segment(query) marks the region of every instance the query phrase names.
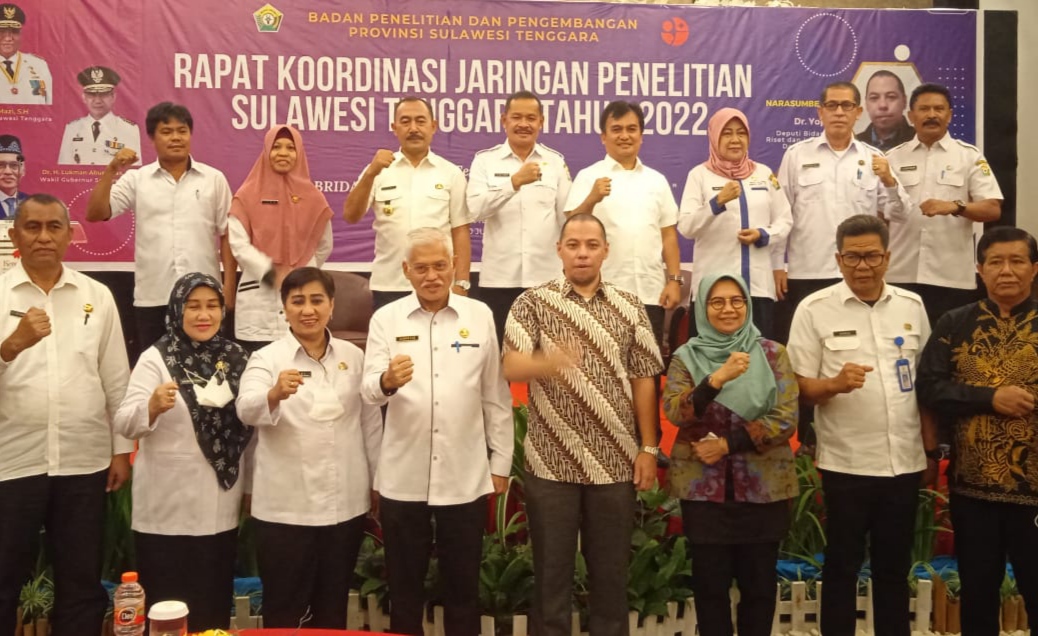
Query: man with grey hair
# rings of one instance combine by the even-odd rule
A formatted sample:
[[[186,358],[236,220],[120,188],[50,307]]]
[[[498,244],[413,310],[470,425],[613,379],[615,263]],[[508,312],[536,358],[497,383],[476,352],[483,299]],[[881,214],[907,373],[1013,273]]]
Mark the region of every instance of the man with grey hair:
[[[444,585],[445,631],[450,635],[473,636],[480,632],[479,573],[487,495],[507,490],[513,450],[512,400],[502,373],[492,311],[483,303],[451,292],[457,258],[452,252],[450,236],[436,228],[425,227],[408,232],[403,273],[415,291],[378,309],[371,319],[366,349],[362,397],[368,403],[388,406],[374,490],[378,491],[391,606],[391,630],[398,634],[423,634],[424,582],[433,543],[437,545],[438,564]]]
[[[52,195],[36,194],[19,204],[9,236],[21,255],[17,265],[0,276],[0,333],[5,334],[0,347],[0,391],[5,405],[0,411],[0,631],[9,631],[14,625],[20,590],[29,575],[36,556],[32,549],[43,526],[46,547],[54,562],[55,602],[51,620],[55,636],[96,633],[102,623],[107,598],[99,582],[106,492],[119,489],[131,474],[128,456],[134,444],[113,434],[110,422],[125,393],[130,371],[115,301],[107,287],[63,265],[62,260],[72,235],[66,206]]]
[[[840,223],[836,231],[836,262],[844,280],[807,296],[795,312],[787,349],[798,381],[802,403],[814,406],[817,437],[817,463],[823,482],[828,521],[823,575],[826,585],[821,611],[821,632],[830,636],[855,634],[857,578],[869,536],[876,617],[875,632],[887,636],[909,636],[908,583],[919,480],[928,465],[924,449],[936,446],[936,434],[930,417],[918,409],[914,388],[916,363],[931,331],[920,296],[886,284],[883,278],[890,261],[887,224],[873,215],[854,215]]]

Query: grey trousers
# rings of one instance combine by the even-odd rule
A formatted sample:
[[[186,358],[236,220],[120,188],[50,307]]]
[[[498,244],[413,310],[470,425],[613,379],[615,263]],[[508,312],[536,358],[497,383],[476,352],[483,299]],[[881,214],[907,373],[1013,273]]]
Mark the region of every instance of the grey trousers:
[[[571,632],[573,584],[578,532],[581,538],[581,549],[588,568],[590,600],[590,636],[628,636],[627,579],[634,519],[635,492],[632,483],[625,482],[603,485],[585,485],[544,480],[527,473],[525,479],[526,506],[532,543],[535,579],[531,631],[536,636],[568,636]]]

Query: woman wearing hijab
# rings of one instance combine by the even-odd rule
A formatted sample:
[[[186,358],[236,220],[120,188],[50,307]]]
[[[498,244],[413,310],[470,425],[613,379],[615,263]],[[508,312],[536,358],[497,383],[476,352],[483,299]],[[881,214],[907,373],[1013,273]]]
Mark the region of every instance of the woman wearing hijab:
[[[712,116],[708,125],[710,148],[709,159],[689,172],[679,210],[678,230],[684,236],[695,240],[693,260],[692,288],[694,295],[703,276],[709,273],[738,267],[739,274],[749,285],[755,323],[765,337],[772,337],[773,304],[776,299],[775,270],[784,270],[784,254],[781,248],[792,226],[790,205],[770,167],[749,159],[749,124],[744,114],[735,108],[723,108]]]
[[[134,468],[132,525],[140,581],[147,591],[148,606],[160,600],[183,600],[190,606],[189,631],[228,628],[237,542],[237,531],[242,494],[241,458],[253,432],[239,421],[234,402],[248,354],[238,344],[219,335],[225,305],[219,283],[209,275],[194,272],[179,279],[172,290],[166,314],[166,334],[143,352],[132,373],[126,395],[113,420],[116,432],[128,438],[140,440]]]
[[[373,500],[372,486],[382,437],[382,421],[379,407],[363,404],[359,395],[365,356],[357,346],[332,336],[326,327],[334,308],[334,282],[329,274],[311,266],[291,271],[285,278],[280,293],[291,332],[253,354],[244,373],[237,407],[244,423],[258,428],[254,465],[252,510],[257,541],[257,557],[264,591],[263,608],[264,627],[297,627],[305,616],[307,628],[342,628],[346,623],[348,593],[369,510]]]
[[[248,176],[233,198],[229,221],[229,240],[232,251],[243,271],[237,292],[235,315],[235,337],[251,352],[286,334],[287,326],[278,296],[281,283],[287,273],[298,267],[323,265],[332,250],[332,212],[324,196],[311,181],[308,163],[299,131],[290,126],[276,126],[266,133],[263,149]]]
[[[702,636],[732,636],[729,591],[733,577],[740,591],[737,620],[739,636],[766,636],[771,633],[776,591],[775,568],[779,543],[789,531],[789,500],[799,493],[789,440],[796,427],[799,390],[784,346],[761,337],[753,322],[746,284],[735,274],[709,274],[701,278],[694,310],[698,333],[673,354],[663,397],[664,414],[680,429],[672,451],[668,480],[671,494],[679,498],[692,561],[694,600]]]

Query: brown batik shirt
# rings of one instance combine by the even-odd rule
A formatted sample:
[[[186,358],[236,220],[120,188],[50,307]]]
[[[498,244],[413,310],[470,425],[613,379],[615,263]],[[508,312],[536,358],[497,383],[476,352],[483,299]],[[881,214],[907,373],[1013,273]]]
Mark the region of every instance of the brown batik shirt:
[[[633,479],[633,463],[639,449],[630,379],[654,376],[662,371],[661,357],[644,306],[635,295],[603,282],[591,299],[582,298],[564,277],[525,291],[513,304],[506,322],[504,352],[515,351],[523,354],[569,352],[578,363],[557,376],[530,382],[529,424],[525,447],[525,468],[537,477],[555,481],[585,484],[610,484]]]

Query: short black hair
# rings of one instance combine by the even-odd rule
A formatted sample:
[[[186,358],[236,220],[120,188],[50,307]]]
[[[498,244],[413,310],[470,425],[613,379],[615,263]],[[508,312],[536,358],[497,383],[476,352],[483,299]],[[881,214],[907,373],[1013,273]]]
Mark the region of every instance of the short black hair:
[[[405,103],[420,102],[425,106],[431,120],[432,119],[436,119],[429,103],[426,99],[416,96],[405,96],[395,103],[393,111],[393,121],[395,121],[398,110],[401,105]]]
[[[289,295],[292,290],[298,289],[312,282],[320,282],[329,299],[334,299],[335,293],[334,279],[326,272],[316,267],[302,267],[293,270],[286,276],[282,283],[280,291],[281,300],[283,305],[287,302]]]
[[[561,243],[568,225],[575,222],[592,222],[598,225],[601,231],[604,242],[608,242],[605,226],[599,218],[593,214],[589,213],[578,213],[567,218],[560,231],[559,240]]]
[[[851,82],[841,81],[828,84],[823,90],[820,97],[819,106],[823,105],[827,100],[827,94],[829,90],[842,88],[851,90],[853,94],[855,105],[861,105],[861,95],[857,86]]]
[[[602,133],[606,132],[606,124],[609,119],[619,119],[631,112],[636,114],[638,121],[640,130],[644,130],[645,118],[642,108],[639,103],[616,100],[607,104],[600,116],[600,130]]]
[[[537,95],[530,91],[525,90],[521,90],[513,93],[507,98],[505,103],[504,112],[507,113],[513,100],[527,100],[531,99],[536,101],[539,113],[543,114],[543,109],[541,101]]]
[[[843,242],[846,237],[855,237],[873,234],[879,235],[884,250],[889,248],[889,231],[885,222],[877,216],[860,214],[849,217],[839,224],[836,235],[837,250],[842,250]]]
[[[66,225],[70,225],[70,220],[68,208],[64,202],[56,196],[45,193],[36,193],[20,201],[16,208],[14,219],[14,224],[18,225],[27,204],[31,203],[43,206],[58,205],[64,213]]]
[[[1020,228],[1008,226],[998,226],[986,231],[979,240],[977,246],[977,263],[984,264],[987,251],[994,243],[1025,242],[1028,246],[1031,263],[1038,263],[1038,245],[1034,236]]]
[[[182,122],[193,132],[193,119],[189,111],[185,106],[166,101],[155,105],[150,108],[146,116],[146,131],[149,138],[153,138],[156,130],[159,124],[175,120]]]
[[[944,96],[950,108],[952,107],[952,100],[949,90],[945,86],[935,83],[924,83],[915,88],[911,95],[909,103],[909,109],[913,108],[918,98],[924,94],[939,94]]]
[[[896,74],[888,70],[881,69],[871,75],[866,84],[866,94],[868,91],[868,87],[875,78],[890,77],[895,79],[898,87],[899,92],[902,97],[906,95],[904,84],[900,77]]]

